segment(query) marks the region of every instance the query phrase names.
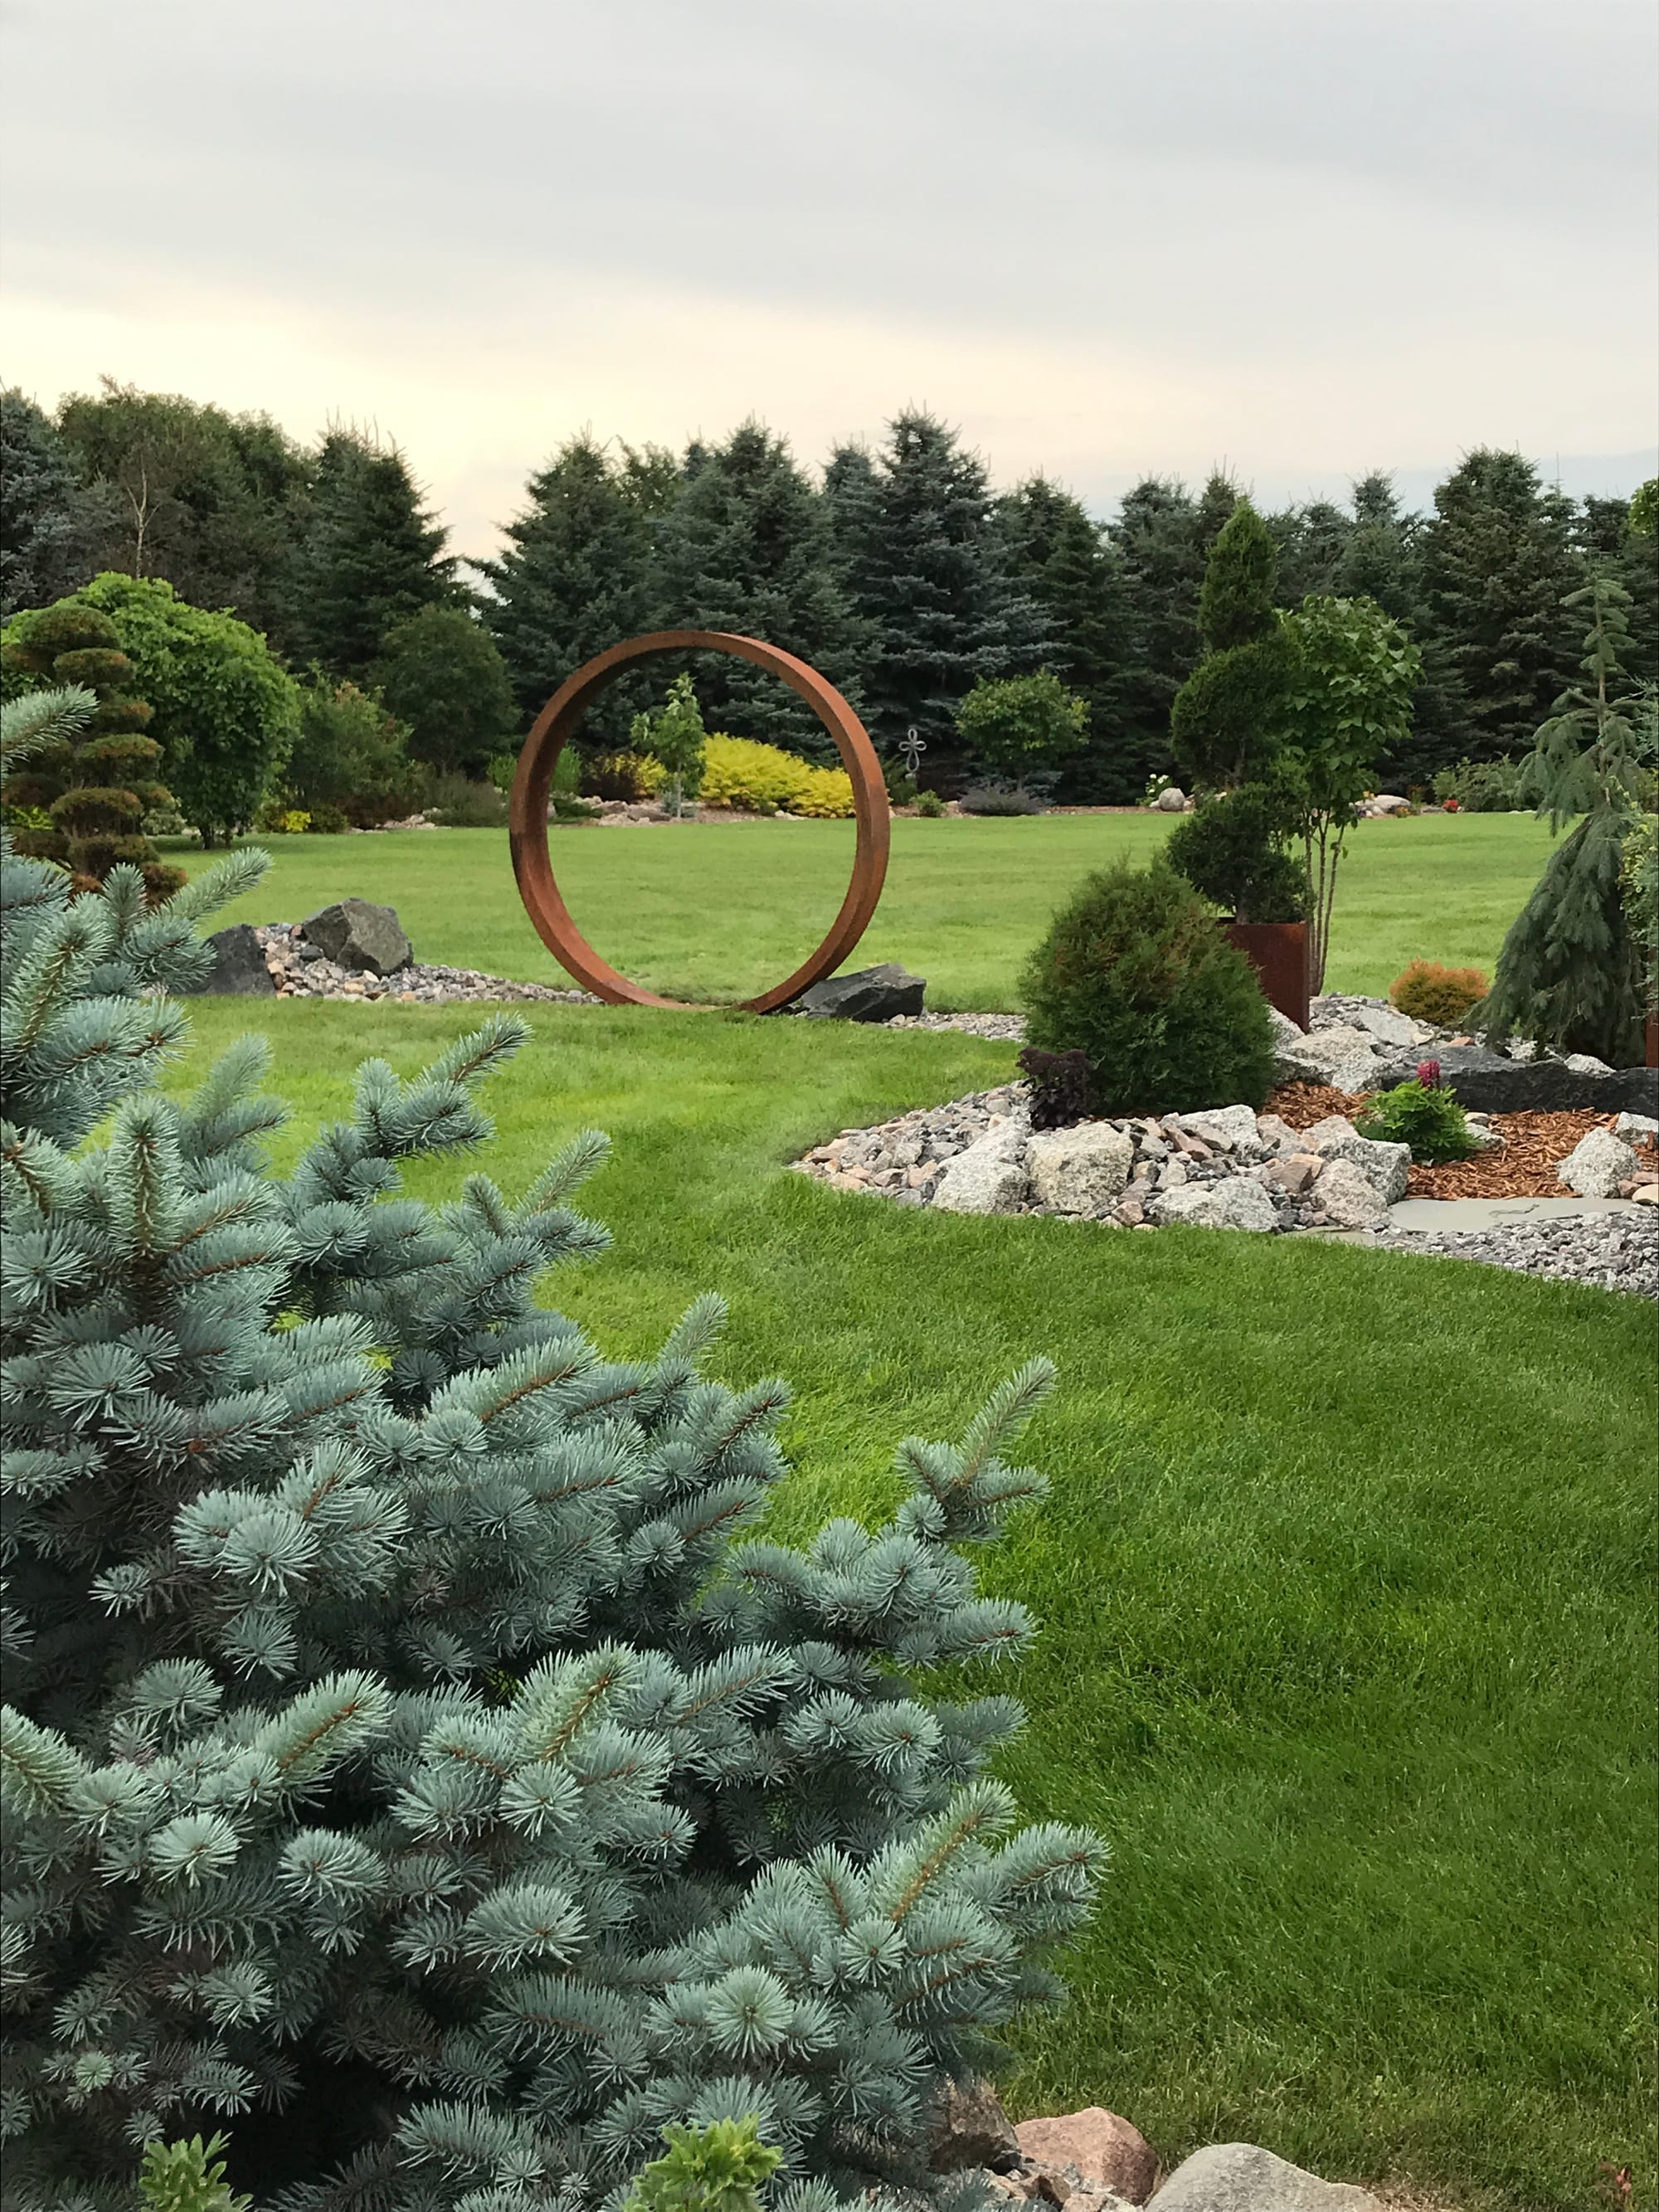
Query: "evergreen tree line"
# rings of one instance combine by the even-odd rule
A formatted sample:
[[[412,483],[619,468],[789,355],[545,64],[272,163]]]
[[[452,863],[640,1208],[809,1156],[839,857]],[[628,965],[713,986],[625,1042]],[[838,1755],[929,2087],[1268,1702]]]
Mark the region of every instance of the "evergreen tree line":
[[[531,477],[499,556],[469,588],[402,455],[365,432],[337,427],[305,450],[269,420],[107,384],[100,395],[68,398],[52,419],[16,391],[3,396],[6,492],[0,525],[3,609],[43,605],[104,567],[166,578],[197,605],[234,609],[291,664],[380,692],[434,766],[477,774],[582,660],[623,637],[657,626],[739,629],[809,659],[854,699],[888,758],[913,727],[927,744],[922,781],[949,785],[962,769],[956,710],[976,682],[1050,668],[1089,705],[1089,737],[1066,772],[1062,797],[1122,803],[1168,768],[1170,704],[1201,657],[1197,611],[1206,558],[1241,489],[1219,471],[1196,493],[1174,478],[1147,477],[1103,524],[1073,494],[1039,475],[1003,493],[945,423],[915,410],[897,416],[879,448],[838,447],[816,482],[779,436],[751,420],[718,444],[694,441],[681,455],[575,435]],[[1312,593],[1370,597],[1402,623],[1423,657],[1408,737],[1384,765],[1391,784],[1424,786],[1437,769],[1522,750],[1576,673],[1579,628],[1568,604],[1595,569],[1631,592],[1633,674],[1659,682],[1659,543],[1626,500],[1561,495],[1519,453],[1478,449],[1437,488],[1431,515],[1405,513],[1387,474],[1360,479],[1346,507],[1321,500],[1269,515],[1283,606]],[[711,657],[695,669],[708,726],[813,753],[824,741],[803,707],[760,672]],[[652,679],[617,687],[586,732],[594,747],[621,746]]]

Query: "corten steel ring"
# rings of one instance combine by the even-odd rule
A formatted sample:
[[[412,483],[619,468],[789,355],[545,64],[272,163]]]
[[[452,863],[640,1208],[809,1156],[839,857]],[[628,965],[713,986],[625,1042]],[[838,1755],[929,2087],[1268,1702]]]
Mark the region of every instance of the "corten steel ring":
[[[838,967],[858,942],[875,911],[883,888],[890,843],[890,808],[881,769],[865,729],[846,699],[808,664],[782,650],[746,635],[688,630],[653,632],[618,644],[589,661],[566,680],[539,714],[521,750],[510,800],[509,823],[513,864],[522,900],[539,936],[566,970],[588,990],[609,1003],[671,1007],[683,1006],[636,985],[602,959],[579,930],[556,884],[549,850],[547,814],[552,773],[559,754],[592,701],[631,663],[649,657],[710,650],[741,657],[780,677],[811,707],[834,741],[853,784],[856,819],[856,848],[851,880],[839,911],[826,936],[802,965],[780,984],[737,1004],[743,1011],[766,1012],[787,1004]]]

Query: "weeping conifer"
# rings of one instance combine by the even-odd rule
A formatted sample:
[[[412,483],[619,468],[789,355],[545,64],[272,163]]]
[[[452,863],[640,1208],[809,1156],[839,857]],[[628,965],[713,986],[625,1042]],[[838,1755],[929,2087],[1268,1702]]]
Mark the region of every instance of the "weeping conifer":
[[[1644,1057],[1644,998],[1642,954],[1622,888],[1626,842],[1651,801],[1650,768],[1645,788],[1641,755],[1653,752],[1639,726],[1652,718],[1653,704],[1635,694],[1624,673],[1623,657],[1629,647],[1629,593],[1600,569],[1565,605],[1590,620],[1582,665],[1585,680],[1561,693],[1523,765],[1521,788],[1557,835],[1570,820],[1576,824],[1554,850],[1526,905],[1507,933],[1487,999],[1472,1009],[1468,1020],[1495,1042],[1514,1035],[1559,1051],[1589,1053],[1616,1066],[1638,1064]]]

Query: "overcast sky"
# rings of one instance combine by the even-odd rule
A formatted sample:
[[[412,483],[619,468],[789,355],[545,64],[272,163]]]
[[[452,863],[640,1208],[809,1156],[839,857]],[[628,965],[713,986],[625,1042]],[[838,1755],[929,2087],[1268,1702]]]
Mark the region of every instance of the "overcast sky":
[[[4,0],[3,375],[48,404],[104,374],[272,415],[307,438],[331,416],[374,421],[403,445],[467,552],[485,550],[531,469],[574,428],[677,445],[758,413],[811,462],[914,401],[957,422],[1003,482],[1042,467],[1103,509],[1136,477],[1226,464],[1267,499],[1333,490],[1373,465],[1394,466],[1413,499],[1472,445],[1518,444],[1575,489],[1626,489],[1653,469],[1659,362],[1659,12],[1649,0]]]

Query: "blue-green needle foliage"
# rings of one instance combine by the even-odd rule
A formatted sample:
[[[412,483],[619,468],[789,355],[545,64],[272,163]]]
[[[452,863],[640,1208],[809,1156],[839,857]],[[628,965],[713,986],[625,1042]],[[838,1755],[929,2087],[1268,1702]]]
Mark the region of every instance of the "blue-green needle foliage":
[[[649,1364],[613,1364],[534,1293],[549,1267],[598,1253],[605,1240],[568,1202],[605,1147],[583,1135],[516,1199],[477,1174],[441,1210],[398,1195],[402,1160],[478,1146],[489,1133],[472,1089],[520,1040],[516,1024],[495,1018],[410,1084],[369,1061],[349,1120],[323,1132],[285,1180],[266,1171],[258,1141],[275,1123],[257,1040],[235,1045],[182,1106],[155,1086],[183,1023],[161,991],[205,966],[191,921],[245,886],[243,859],[154,912],[132,868],[81,899],[46,866],[3,862],[4,1488],[10,1571],[3,1771],[9,1843],[3,2124],[9,2172],[40,2206],[125,2205],[141,2147],[199,2127],[231,2127],[231,2181],[295,2212],[513,2212],[615,2204],[672,2127],[746,2120],[779,2159],[769,2200],[807,2212],[915,2175],[930,2104],[943,2075],[986,2062],[996,2031],[1024,2002],[1054,1993],[1040,1958],[1086,1911],[1098,1846],[1075,1829],[1017,1827],[1008,1794],[981,1770],[1021,1717],[1007,1698],[934,1692],[1025,1638],[1022,1608],[980,1595],[969,1554],[1042,1485],[1004,1455],[1051,1380],[1039,1362],[1006,1382],[956,1444],[903,1443],[904,1503],[886,1527],[832,1522],[801,1551],[754,1531],[780,1474],[781,1383],[732,1394],[700,1372],[722,1314],[701,1299]]]

